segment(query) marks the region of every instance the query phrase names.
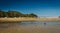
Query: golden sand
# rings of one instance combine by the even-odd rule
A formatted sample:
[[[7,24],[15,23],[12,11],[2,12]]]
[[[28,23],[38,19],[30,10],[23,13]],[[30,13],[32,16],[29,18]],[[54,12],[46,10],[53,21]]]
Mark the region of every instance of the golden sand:
[[[35,18],[25,17],[22,17],[18,18],[0,18],[0,22],[6,22],[4,21],[8,22],[12,22],[13,20],[13,22],[18,21],[18,22],[23,21],[60,21],[60,18]]]

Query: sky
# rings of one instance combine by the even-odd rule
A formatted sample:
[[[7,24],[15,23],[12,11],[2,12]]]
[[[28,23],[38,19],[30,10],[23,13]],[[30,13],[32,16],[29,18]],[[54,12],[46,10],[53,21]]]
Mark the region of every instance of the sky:
[[[7,11],[10,10],[14,10],[22,13],[25,14],[33,13],[39,16],[40,17],[47,17],[60,16],[60,0],[0,0],[0,9]]]

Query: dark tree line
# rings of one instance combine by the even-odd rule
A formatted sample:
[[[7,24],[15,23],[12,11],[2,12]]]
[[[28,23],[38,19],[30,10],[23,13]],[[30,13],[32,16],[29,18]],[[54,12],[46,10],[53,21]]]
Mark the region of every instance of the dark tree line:
[[[9,11],[7,12],[0,10],[0,18],[3,17],[38,17],[38,16],[32,13],[30,14],[23,14],[19,12],[15,11]]]

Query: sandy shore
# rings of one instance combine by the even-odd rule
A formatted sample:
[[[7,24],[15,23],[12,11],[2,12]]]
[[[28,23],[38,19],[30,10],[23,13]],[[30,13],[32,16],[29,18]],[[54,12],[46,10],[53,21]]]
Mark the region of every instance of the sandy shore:
[[[25,26],[13,24],[12,26],[3,28],[0,28],[0,33],[60,33],[60,29],[56,29],[59,28],[60,28],[59,26],[48,26],[38,25],[40,26],[32,25]],[[10,23],[10,25],[11,25],[11,24]]]
[[[0,22],[15,22],[18,21],[16,22],[25,21],[60,21],[60,18],[34,18],[24,17],[20,18],[22,17],[18,18],[0,18]]]

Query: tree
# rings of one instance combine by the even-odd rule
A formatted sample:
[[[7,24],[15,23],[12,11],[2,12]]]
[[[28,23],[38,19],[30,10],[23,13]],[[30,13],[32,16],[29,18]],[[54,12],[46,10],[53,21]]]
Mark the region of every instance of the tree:
[[[23,17],[36,17],[38,16],[32,13],[30,14],[23,14],[22,18]]]
[[[39,17],[35,14],[31,13],[30,16],[31,17]]]
[[[21,17],[19,16],[23,14],[22,13],[15,11],[8,11],[8,16],[11,17]]]
[[[10,10],[7,12],[0,10],[0,17],[39,17],[37,15],[32,13],[30,14],[23,14],[19,12]]]
[[[0,11],[0,17],[5,17],[5,12],[1,10]]]

